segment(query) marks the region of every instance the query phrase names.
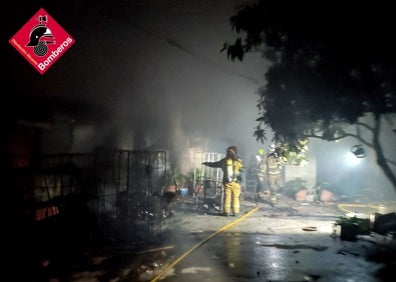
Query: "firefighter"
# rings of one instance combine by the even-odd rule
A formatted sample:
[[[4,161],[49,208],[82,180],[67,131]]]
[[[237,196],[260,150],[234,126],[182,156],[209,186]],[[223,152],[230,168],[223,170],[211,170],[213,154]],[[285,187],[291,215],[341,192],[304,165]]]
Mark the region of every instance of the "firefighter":
[[[267,158],[267,162],[268,180],[269,188],[272,194],[276,194],[280,192],[279,191],[283,186],[283,181],[281,169],[281,164],[279,160],[279,159],[275,153],[270,153]]]
[[[267,179],[267,160],[266,153],[264,149],[259,149],[257,154],[256,157],[256,200],[265,200],[262,198],[264,198],[269,195],[269,191],[267,187],[268,180]]]
[[[224,201],[224,215],[227,216],[231,215],[238,216],[240,212],[240,206],[241,184],[242,179],[241,174],[244,168],[243,161],[238,157],[237,152],[237,147],[233,146],[229,146],[226,151],[226,156],[222,159],[216,162],[203,162],[202,164],[209,167],[221,168],[223,172]],[[230,214],[232,210],[233,214]]]

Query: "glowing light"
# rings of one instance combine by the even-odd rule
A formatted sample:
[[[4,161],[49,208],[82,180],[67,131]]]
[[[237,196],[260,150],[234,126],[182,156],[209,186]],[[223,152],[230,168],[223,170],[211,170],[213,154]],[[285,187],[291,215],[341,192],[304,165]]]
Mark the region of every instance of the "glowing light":
[[[363,160],[362,158],[358,158],[351,152],[347,152],[345,156],[345,161],[346,165],[352,167],[357,165],[361,163]]]

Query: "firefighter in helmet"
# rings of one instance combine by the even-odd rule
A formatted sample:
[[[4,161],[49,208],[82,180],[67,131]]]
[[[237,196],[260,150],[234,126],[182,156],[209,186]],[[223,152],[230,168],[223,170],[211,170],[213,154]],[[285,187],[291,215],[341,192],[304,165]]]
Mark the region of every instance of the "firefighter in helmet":
[[[224,214],[227,216],[231,215],[231,211],[233,212],[232,215],[238,216],[240,212],[240,205],[241,183],[242,179],[241,174],[243,171],[244,165],[242,160],[238,157],[237,152],[237,147],[231,146],[226,149],[226,156],[222,159],[216,162],[203,162],[202,164],[209,167],[217,168],[221,168],[223,172],[224,201]]]
[[[282,173],[281,169],[282,167],[281,163],[275,149],[275,146],[272,146],[269,154],[267,158],[268,183],[271,194],[275,195],[279,193],[279,191],[283,186],[284,185]]]
[[[266,197],[269,196],[269,191],[267,185],[268,182],[267,177],[267,160],[266,151],[263,149],[259,149],[257,154],[255,158],[256,158],[256,200],[265,200]]]

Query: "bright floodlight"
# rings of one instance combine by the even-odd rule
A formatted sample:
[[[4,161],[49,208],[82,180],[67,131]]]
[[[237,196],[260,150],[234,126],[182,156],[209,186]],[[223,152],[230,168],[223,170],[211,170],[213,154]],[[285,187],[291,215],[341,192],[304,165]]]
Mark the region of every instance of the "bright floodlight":
[[[362,145],[360,143],[359,145],[355,145],[351,148],[351,152],[358,158],[364,158],[366,156],[365,151]]]

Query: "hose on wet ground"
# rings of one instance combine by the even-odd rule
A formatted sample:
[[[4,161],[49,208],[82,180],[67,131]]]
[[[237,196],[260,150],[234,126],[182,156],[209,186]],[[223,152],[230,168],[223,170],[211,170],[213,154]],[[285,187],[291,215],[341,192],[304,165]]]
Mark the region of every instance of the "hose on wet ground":
[[[395,206],[396,205],[396,201],[390,201],[388,202],[384,202],[375,204],[371,204],[367,203],[368,204],[358,203],[343,203],[337,204],[338,209],[346,213],[353,213],[354,211],[349,208],[366,208],[371,209],[377,211],[381,211],[381,209],[386,208],[386,207],[391,205]]]
[[[222,232],[228,229],[246,218],[255,212],[259,210],[259,206],[256,202],[256,207],[251,210],[235,220],[216,231],[206,238],[195,245],[183,254],[180,256],[151,280],[151,282],[153,282],[157,281],[161,278],[172,268],[197,249],[204,244],[209,240],[217,235]]]

